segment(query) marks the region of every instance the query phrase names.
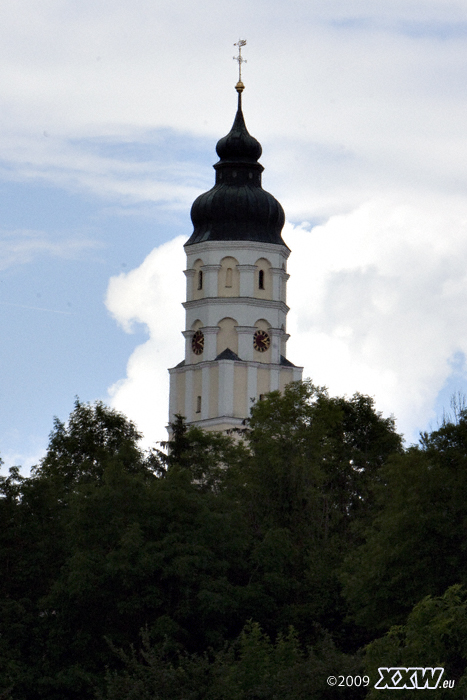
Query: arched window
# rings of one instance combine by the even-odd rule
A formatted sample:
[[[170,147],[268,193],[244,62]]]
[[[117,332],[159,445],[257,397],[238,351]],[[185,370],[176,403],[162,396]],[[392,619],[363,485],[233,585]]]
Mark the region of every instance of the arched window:
[[[264,290],[264,270],[260,269],[262,270],[259,270],[258,283],[258,287],[260,290]]]
[[[201,270],[199,270],[198,275],[198,284],[197,288],[198,290],[202,290],[203,288],[203,271]]]
[[[225,286],[228,287],[232,287],[232,267],[231,269],[230,267],[226,269],[226,281]]]

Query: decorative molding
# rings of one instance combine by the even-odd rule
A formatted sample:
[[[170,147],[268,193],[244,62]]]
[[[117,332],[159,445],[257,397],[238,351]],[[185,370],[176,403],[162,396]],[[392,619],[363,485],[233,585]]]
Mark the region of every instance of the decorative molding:
[[[182,303],[183,307],[187,310],[199,307],[207,306],[228,305],[245,305],[279,310],[286,314],[288,313],[289,308],[283,301],[275,300],[263,299],[252,297],[203,297],[202,299],[186,301]]]
[[[275,254],[279,253],[287,259],[292,251],[285,245],[279,244],[263,243],[255,241],[208,241],[184,246],[187,255],[198,255],[205,251],[224,249],[239,250],[245,249],[249,250],[266,251]]]
[[[222,362],[234,362],[236,365],[249,367],[250,366],[263,369],[279,369],[283,370],[287,369],[300,370],[302,373],[303,367],[294,365],[290,366],[277,363],[269,363],[252,360],[242,360],[241,358],[237,360],[203,360],[199,362],[191,364],[185,364],[182,366],[176,366],[168,370],[170,374],[179,374],[195,369],[201,369],[205,366],[209,366]]]

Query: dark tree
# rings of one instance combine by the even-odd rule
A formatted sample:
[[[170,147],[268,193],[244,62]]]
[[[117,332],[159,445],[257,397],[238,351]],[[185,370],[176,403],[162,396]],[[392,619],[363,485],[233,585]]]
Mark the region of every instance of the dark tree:
[[[395,624],[402,624],[415,604],[427,595],[440,596],[448,587],[458,583],[467,584],[467,543],[464,535],[467,515],[467,412],[462,412],[457,423],[446,422],[438,430],[422,435],[420,445],[392,458],[383,470],[382,481],[378,489],[378,513],[367,530],[364,544],[350,554],[344,572],[346,594],[353,608],[355,619],[370,630],[384,630]]]
[[[223,678],[228,674],[238,695],[280,696],[292,678],[279,654],[289,655],[305,682],[296,686],[299,698],[311,688],[316,695],[325,692],[305,681],[315,668],[322,676],[334,661],[353,669],[356,661],[342,653],[356,648],[355,634],[345,621],[346,611],[338,575],[342,557],[360,543],[363,531],[374,516],[374,486],[386,482],[385,460],[402,448],[392,420],[381,418],[368,397],[334,398],[310,384],[295,384],[255,405],[245,439],[188,428],[178,416],[166,452],[141,450],[138,430],[124,416],[100,403],[89,405],[77,401],[68,423],[55,422],[46,456],[27,479],[14,470],[0,485],[0,563],[5,574],[0,581],[0,690],[20,700],[91,700],[99,689],[104,692],[104,668],[118,680],[124,659],[139,659],[140,631],[144,629],[153,666],[165,674],[166,687],[195,688],[205,675],[212,698],[228,697]],[[245,681],[251,654],[264,655],[265,663],[251,681]],[[126,666],[131,693],[138,693]],[[248,632],[240,633],[249,620],[254,620]],[[183,686],[182,674],[193,679]],[[135,678],[143,670],[134,666]],[[288,638],[290,625],[297,630]],[[274,679],[267,688],[269,671]],[[309,657],[307,644],[315,650]]]

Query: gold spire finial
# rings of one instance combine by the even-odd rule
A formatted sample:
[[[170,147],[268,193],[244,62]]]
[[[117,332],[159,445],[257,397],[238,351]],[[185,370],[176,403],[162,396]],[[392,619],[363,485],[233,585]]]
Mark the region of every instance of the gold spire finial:
[[[240,95],[244,88],[244,84],[242,83],[241,74],[241,70],[242,64],[248,62],[241,56],[241,50],[247,43],[247,41],[243,39],[239,39],[239,41],[233,45],[237,46],[239,51],[239,55],[232,58],[238,62],[239,70],[239,79],[235,87]]]

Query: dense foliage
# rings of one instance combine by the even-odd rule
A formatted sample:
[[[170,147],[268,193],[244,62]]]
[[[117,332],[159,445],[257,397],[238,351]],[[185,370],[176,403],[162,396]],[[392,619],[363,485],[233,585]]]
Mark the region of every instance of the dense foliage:
[[[136,427],[121,414],[102,405],[77,403],[67,425],[56,420],[46,456],[27,479],[15,468],[0,483],[0,700],[206,700],[345,698],[372,697],[378,666],[444,666],[456,684],[449,697],[462,697],[467,659],[465,526],[467,522],[467,416],[462,410],[454,421],[423,437],[419,446],[404,451],[393,421],[377,414],[370,397],[334,398],[321,388],[306,383],[290,385],[283,394],[274,393],[254,406],[246,440],[187,428],[179,416],[167,451],[142,452]],[[373,680],[369,687],[329,687],[327,677],[366,674]]]

